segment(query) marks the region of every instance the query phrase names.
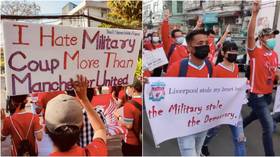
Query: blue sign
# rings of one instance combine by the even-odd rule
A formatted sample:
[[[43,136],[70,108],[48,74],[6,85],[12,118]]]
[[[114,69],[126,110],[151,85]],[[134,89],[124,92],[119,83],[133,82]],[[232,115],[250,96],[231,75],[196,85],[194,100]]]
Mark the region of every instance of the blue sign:
[[[218,14],[216,13],[205,13],[203,16],[203,23],[205,24],[218,23]]]

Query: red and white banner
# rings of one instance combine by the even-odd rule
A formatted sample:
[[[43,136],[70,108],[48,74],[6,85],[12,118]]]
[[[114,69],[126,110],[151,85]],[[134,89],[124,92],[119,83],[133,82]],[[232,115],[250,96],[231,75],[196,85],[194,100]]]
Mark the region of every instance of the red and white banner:
[[[160,143],[170,139],[194,134],[199,132],[204,131],[219,125],[224,124],[236,125],[239,119],[241,109],[242,105],[247,103],[246,92],[246,78],[240,78],[231,79],[227,78],[170,78],[166,77],[162,78],[155,78],[151,77],[145,87],[145,106],[151,128],[156,145],[160,144]]]
[[[127,131],[126,128],[119,125],[118,121],[114,115],[114,113],[117,109],[117,105],[112,98],[112,95],[110,94],[101,94],[103,95],[98,95],[93,97],[92,102],[91,102],[95,108],[99,111],[102,111],[102,113],[105,119],[107,134],[111,136],[123,134]]]
[[[70,78],[76,77],[77,74],[82,74],[88,77],[90,87],[101,86],[117,86],[131,84],[134,79],[134,73],[136,68],[139,51],[141,47],[142,31],[138,30],[113,29],[88,27],[89,28],[81,28],[66,26],[35,24],[10,21],[3,21],[5,64],[6,71],[7,95],[17,95],[41,92],[62,91],[72,89],[70,81]]]

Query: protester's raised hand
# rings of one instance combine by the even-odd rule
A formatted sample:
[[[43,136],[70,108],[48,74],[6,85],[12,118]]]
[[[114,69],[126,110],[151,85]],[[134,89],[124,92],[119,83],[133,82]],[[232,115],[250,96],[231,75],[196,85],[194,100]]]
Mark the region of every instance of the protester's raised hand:
[[[198,27],[202,27],[203,23],[202,19],[203,18],[199,17],[196,24]]]
[[[168,20],[170,15],[169,9],[165,9],[167,10],[164,10],[164,18],[163,16],[164,20]]]
[[[82,100],[86,100],[87,98],[87,93],[88,81],[86,77],[82,75],[77,75],[77,80],[75,81],[74,82],[72,78],[71,80],[71,84],[74,89],[75,92],[77,97]]]
[[[203,29],[203,21],[202,17],[198,17],[197,22],[196,20],[196,25],[194,29],[195,30],[199,29]]]
[[[261,1],[259,0],[254,0],[253,3],[252,10],[252,14],[257,15],[260,9],[260,7]]]
[[[226,32],[231,32],[231,28],[229,23],[226,28]]]

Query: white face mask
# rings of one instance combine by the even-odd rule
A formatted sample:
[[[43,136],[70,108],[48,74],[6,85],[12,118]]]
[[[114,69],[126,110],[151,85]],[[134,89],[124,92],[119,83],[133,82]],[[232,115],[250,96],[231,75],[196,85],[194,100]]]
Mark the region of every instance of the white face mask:
[[[224,40],[227,41],[231,41],[231,37],[228,37]]]
[[[185,38],[183,37],[180,37],[176,38],[176,43],[179,44],[183,44],[185,40]]]
[[[154,43],[158,43],[160,39],[158,38],[160,37],[152,37],[152,42]]]
[[[101,89],[103,95],[104,94],[109,94],[110,93],[109,89],[110,88],[106,86],[102,86],[102,91]]]

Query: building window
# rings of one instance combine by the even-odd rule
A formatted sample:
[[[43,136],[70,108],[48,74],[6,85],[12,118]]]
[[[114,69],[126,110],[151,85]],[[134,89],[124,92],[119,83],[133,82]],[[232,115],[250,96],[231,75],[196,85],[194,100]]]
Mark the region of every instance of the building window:
[[[102,8],[101,11],[101,17],[104,18],[107,16],[107,9]]]
[[[177,13],[183,13],[183,1],[177,1]]]
[[[144,18],[145,17],[149,16],[151,9],[151,5],[150,4],[143,7],[144,14]]]

